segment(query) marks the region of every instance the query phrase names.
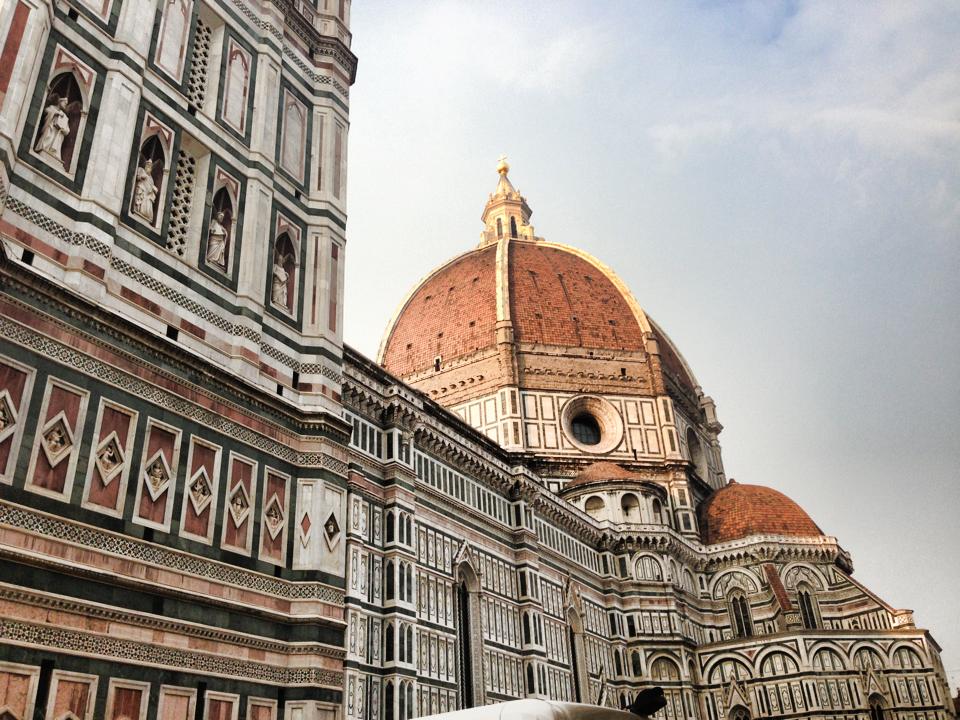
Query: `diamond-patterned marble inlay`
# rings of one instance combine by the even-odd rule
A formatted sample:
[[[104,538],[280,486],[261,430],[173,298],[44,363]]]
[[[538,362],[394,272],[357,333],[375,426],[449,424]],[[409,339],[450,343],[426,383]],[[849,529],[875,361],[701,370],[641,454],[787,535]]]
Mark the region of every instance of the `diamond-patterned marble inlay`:
[[[341,531],[339,524],[334,513],[332,512],[324,524],[324,533],[328,546],[332,549],[337,543],[340,537]]]
[[[96,465],[99,471],[101,479],[104,485],[108,485],[121,471],[125,462],[125,457],[119,442],[116,432],[112,433],[100,443],[96,452]]]
[[[55,466],[69,455],[74,443],[73,436],[64,414],[61,412],[46,425],[42,432],[42,440],[41,445],[51,468]]]
[[[13,432],[17,421],[17,414],[14,409],[14,405],[8,391],[4,389],[0,394],[0,442]]]
[[[158,451],[147,463],[144,472],[144,479],[147,490],[152,500],[156,501],[159,497],[169,486],[171,473],[169,466],[162,452]]]
[[[273,494],[264,512],[265,523],[269,534],[272,539],[276,539],[277,535],[281,532],[285,522],[285,516],[283,508],[277,495]]]
[[[188,496],[196,514],[202,513],[212,500],[213,495],[211,486],[208,475],[205,468],[201,467],[194,475],[189,484]]]
[[[250,509],[250,505],[249,496],[245,487],[242,482],[236,484],[229,500],[229,511],[235,527],[239,528],[249,515]]]

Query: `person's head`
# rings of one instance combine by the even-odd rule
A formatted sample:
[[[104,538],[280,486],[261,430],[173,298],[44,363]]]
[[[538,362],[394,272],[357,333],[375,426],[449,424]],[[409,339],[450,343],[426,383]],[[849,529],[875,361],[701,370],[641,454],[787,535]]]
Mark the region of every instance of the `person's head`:
[[[221,210],[216,213],[216,218],[218,222],[222,222],[224,219],[224,212]]]
[[[153,162],[151,159],[147,159],[144,165],[144,169],[148,171],[152,170]]]
[[[68,104],[68,99],[65,97],[63,97],[58,100],[58,107],[61,109],[66,109],[66,108]]]

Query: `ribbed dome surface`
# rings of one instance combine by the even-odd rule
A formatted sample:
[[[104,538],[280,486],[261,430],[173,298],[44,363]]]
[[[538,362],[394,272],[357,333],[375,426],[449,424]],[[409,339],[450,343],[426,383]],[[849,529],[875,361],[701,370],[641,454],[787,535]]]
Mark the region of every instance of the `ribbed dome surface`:
[[[444,362],[472,354],[495,344],[496,308],[496,246],[488,246],[459,256],[432,274],[412,293],[396,319],[385,346],[382,361],[383,366],[392,373],[404,377],[430,368],[439,355]]]
[[[716,491],[700,508],[700,529],[704,544],[716,544],[741,539],[752,535],[821,536],[823,532],[797,503],[781,493],[768,487],[736,483],[732,479],[728,485]]]
[[[627,298],[606,273],[569,247],[549,243],[514,240],[508,245],[507,280],[501,287],[517,343],[623,351],[643,351],[643,332]],[[464,253],[430,275],[410,296],[395,319],[383,346],[381,362],[388,371],[403,377],[430,369],[438,355],[444,363],[496,346],[497,294],[497,245],[492,245]]]
[[[584,259],[564,248],[543,243],[516,242],[510,244],[510,303],[516,338],[518,342],[597,349],[639,351],[643,349],[642,331],[626,299],[606,275]]]

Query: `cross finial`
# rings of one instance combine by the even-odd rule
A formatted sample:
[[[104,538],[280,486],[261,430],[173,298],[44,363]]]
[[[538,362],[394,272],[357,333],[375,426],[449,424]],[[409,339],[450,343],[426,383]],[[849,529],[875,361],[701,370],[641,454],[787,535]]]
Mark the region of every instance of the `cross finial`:
[[[498,174],[504,175],[509,172],[510,167],[507,161],[507,158],[505,154],[501,154],[498,161],[497,170]]]

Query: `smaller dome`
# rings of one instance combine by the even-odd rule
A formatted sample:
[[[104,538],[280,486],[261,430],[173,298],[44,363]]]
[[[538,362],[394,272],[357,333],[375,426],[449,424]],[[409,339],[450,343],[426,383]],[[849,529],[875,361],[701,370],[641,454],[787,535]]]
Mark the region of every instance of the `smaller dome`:
[[[700,508],[700,526],[703,542],[709,545],[733,541],[753,535],[822,536],[823,532],[800,506],[782,493],[767,487],[737,483],[732,479],[729,484],[713,493]]]
[[[640,476],[615,463],[607,461],[601,461],[590,464],[564,487],[567,489],[596,482],[602,482],[614,480],[639,480]]]

